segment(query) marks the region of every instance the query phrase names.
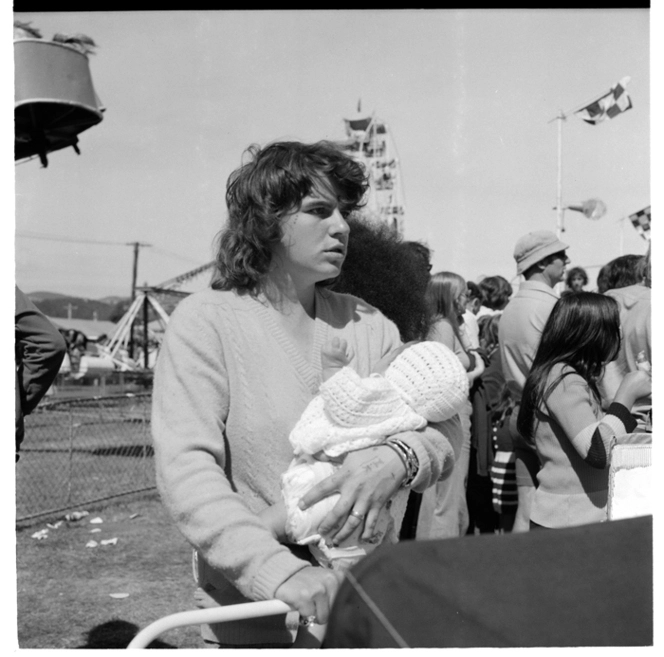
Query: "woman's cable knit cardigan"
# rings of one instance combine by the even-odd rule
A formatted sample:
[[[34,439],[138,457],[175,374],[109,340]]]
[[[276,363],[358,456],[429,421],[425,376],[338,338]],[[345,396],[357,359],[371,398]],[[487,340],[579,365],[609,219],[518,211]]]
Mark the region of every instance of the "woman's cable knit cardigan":
[[[186,297],[172,314],[156,366],[153,400],[152,424],[158,488],[164,502],[182,532],[210,568],[219,572],[247,598],[255,600],[272,599],[277,588],[296,572],[309,565],[278,543],[256,513],[280,500],[280,476],[293,458],[288,435],[321,384],[321,348],[335,336],[346,339],[352,353],[351,366],[362,376],[368,376],[377,360],[401,343],[396,326],[374,308],[354,297],[317,289],[314,343],[310,358],[305,359],[273,317],[274,310],[262,299],[227,291],[208,290]],[[421,491],[452,469],[454,450],[448,439],[460,442],[458,422],[450,421],[401,435],[415,450],[421,467],[412,487]]]

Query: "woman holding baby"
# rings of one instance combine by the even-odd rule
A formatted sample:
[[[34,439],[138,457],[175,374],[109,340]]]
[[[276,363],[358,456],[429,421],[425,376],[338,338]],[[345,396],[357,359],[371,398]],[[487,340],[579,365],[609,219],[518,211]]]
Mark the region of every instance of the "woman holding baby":
[[[251,159],[230,176],[227,186],[228,223],[220,236],[216,261],[217,275],[211,289],[186,297],[172,314],[156,367],[152,424],[159,491],[169,512],[194,548],[199,607],[278,598],[292,607],[303,621],[297,645],[317,645],[309,631],[326,623],[341,575],[316,565],[306,550],[279,542],[260,514],[280,500],[280,478],[293,458],[289,434],[322,383],[321,353],[336,339],[346,346],[348,362],[360,377],[368,377],[377,361],[401,344],[397,327],[374,308],[356,297],[334,293],[325,286],[340,274],[350,233],[345,217],[360,207],[368,182],[359,164],[329,143],[282,142],[248,149]],[[407,460],[385,445],[375,445],[349,453],[335,473],[304,495],[300,507],[305,508],[333,494],[340,494],[337,502],[317,530],[331,545],[342,541],[363,525],[362,538],[371,540],[380,512],[408,478],[410,488],[421,492],[451,470],[454,450],[439,428],[433,425],[400,434]],[[203,628],[209,646],[285,647],[293,641],[282,616]]]

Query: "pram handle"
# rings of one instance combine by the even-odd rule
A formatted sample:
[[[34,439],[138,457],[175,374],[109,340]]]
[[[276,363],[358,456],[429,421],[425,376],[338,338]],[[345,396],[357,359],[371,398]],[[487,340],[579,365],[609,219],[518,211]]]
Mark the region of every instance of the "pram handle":
[[[183,626],[224,622],[275,615],[292,611],[291,607],[282,601],[274,600],[260,601],[182,612],[166,616],[153,622],[138,633],[128,645],[126,649],[144,649],[156,638],[166,631]]]

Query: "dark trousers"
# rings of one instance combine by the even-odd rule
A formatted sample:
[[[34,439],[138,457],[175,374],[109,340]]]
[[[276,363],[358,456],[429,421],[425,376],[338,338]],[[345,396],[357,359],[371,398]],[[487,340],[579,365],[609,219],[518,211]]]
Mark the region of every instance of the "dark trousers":
[[[490,476],[481,476],[477,470],[477,450],[471,446],[468,477],[467,482],[466,494],[469,516],[469,526],[466,534],[475,534],[476,530],[480,533],[495,533],[500,527],[499,517],[493,506],[492,497],[492,482]]]

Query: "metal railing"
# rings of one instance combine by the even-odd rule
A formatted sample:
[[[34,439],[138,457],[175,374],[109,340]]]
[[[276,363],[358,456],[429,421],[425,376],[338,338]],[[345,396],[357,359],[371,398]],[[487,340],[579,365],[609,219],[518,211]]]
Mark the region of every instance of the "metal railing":
[[[42,404],[30,415],[25,418],[25,434],[16,468],[16,523],[20,523],[126,495],[155,489],[155,480],[150,428],[151,393],[139,393],[87,398],[65,399]]]

